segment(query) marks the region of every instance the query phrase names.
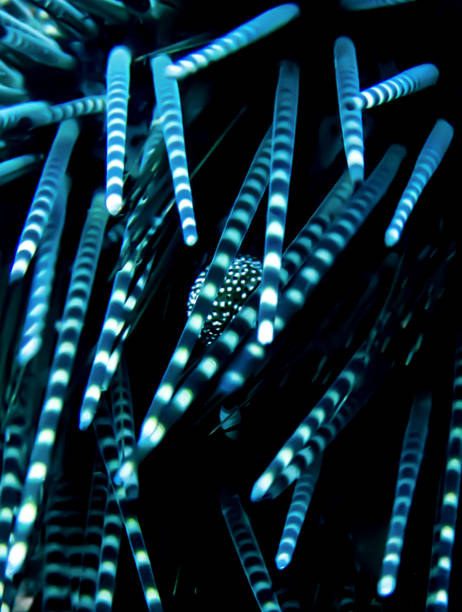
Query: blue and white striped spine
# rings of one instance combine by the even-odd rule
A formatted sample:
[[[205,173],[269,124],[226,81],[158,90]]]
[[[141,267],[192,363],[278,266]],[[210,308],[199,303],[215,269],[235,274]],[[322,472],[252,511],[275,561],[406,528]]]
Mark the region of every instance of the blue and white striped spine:
[[[443,119],[438,119],[426,141],[417,159],[415,166],[408,183],[401,197],[393,217],[385,233],[385,245],[392,248],[400,239],[404,227],[417,201],[426,185],[439,165],[447,150],[453,137],[454,130],[450,124]]]
[[[179,213],[184,242],[189,246],[193,246],[198,240],[192,197],[185,146],[182,113],[178,84],[174,78],[166,76],[167,68],[172,65],[168,55],[162,54],[151,60],[151,65],[153,76],[156,97],[163,134],[169,160],[177,207]]]
[[[404,541],[404,536],[414,492],[422,461],[427,434],[431,407],[431,395],[427,392],[417,396],[412,408],[403,443],[398,472],[393,508],[385,547],[380,578],[377,587],[378,594],[382,597],[391,595],[395,591],[397,577],[401,559],[401,553]]]
[[[70,25],[75,30],[87,36],[95,36],[98,32],[98,27],[90,16],[80,11],[66,0],[33,0],[34,4],[44,9],[57,20]]]
[[[263,268],[258,319],[258,339],[260,343],[267,344],[272,342],[274,334],[274,321],[277,309],[280,280],[281,263],[293,157],[299,90],[299,67],[292,62],[283,61],[281,65],[275,101],[273,123],[270,180],[269,185],[269,197],[267,214]]]
[[[71,153],[79,132],[79,127],[74,119],[64,121],[60,125],[46,161],[19,241],[10,273],[10,283],[24,276],[42,238],[51,211],[58,193],[58,188],[63,179]]]
[[[261,612],[282,612],[277,599],[272,589],[272,582],[248,517],[241,503],[239,496],[223,493],[220,500],[221,510],[229,532],[243,569]]]
[[[397,98],[405,96],[422,90],[435,84],[439,77],[439,70],[434,64],[422,64],[413,67],[370,87],[362,91],[347,102],[347,106],[350,105],[358,109],[368,109],[388,102]]]
[[[299,477],[295,484],[293,495],[286,519],[275,560],[277,568],[281,570],[285,569],[291,562],[296,546],[312,497],[319,474],[322,461],[318,460],[318,462]]]
[[[448,610],[449,589],[451,576],[452,560],[460,496],[462,465],[462,339],[459,335],[456,349],[453,390],[452,408],[447,448],[446,464],[443,477],[441,496],[437,522],[435,526],[436,536],[433,546],[426,606],[426,610],[438,612]]]
[[[415,1],[416,0],[341,0],[341,7],[347,10],[356,11],[363,10],[367,10],[404,4]]]
[[[55,272],[56,260],[63,227],[67,200],[67,187],[63,183],[59,188],[58,194],[43,235],[43,239],[39,247],[30,290],[23,330],[18,349],[17,360],[20,366],[24,367],[38,352],[42,345],[42,337],[47,317]]]
[[[74,57],[62,51],[60,47],[55,48],[34,35],[31,35],[21,29],[17,29],[9,26],[0,26],[0,44],[14,54],[19,54],[26,57],[36,63],[64,70],[70,70],[75,67],[76,61]]]
[[[270,9],[216,39],[205,47],[189,54],[167,67],[167,75],[180,79],[194,73],[212,63],[225,57],[281,28],[300,14],[300,10],[296,4],[288,3]]]
[[[112,215],[118,214],[123,206],[123,181],[127,119],[128,100],[129,96],[131,55],[129,50],[122,46],[116,46],[109,55],[106,74],[107,88],[106,114],[107,126],[106,190],[106,205],[108,212]]]
[[[360,348],[354,355],[337,378],[284,444],[273,460],[256,482],[251,493],[251,501],[258,501],[264,496],[273,483],[276,477],[291,463],[297,452],[303,448],[313,436],[316,431],[326,422],[349,396],[362,379],[366,365],[364,354]]]
[[[135,265],[132,260],[128,260],[115,276],[114,281],[105,316],[101,333],[97,343],[95,354],[84,394],[79,417],[79,427],[83,430],[87,429],[93,420],[98,407],[103,389],[108,380],[108,369],[111,353],[122,330],[126,315],[125,303],[127,299],[129,287],[135,272]]]
[[[364,178],[364,143],[361,110],[351,105],[351,99],[356,97],[359,93],[359,78],[355,47],[352,41],[346,37],[340,37],[335,41],[334,50],[334,59],[340,119],[345,153],[348,167],[353,185],[362,182]]]

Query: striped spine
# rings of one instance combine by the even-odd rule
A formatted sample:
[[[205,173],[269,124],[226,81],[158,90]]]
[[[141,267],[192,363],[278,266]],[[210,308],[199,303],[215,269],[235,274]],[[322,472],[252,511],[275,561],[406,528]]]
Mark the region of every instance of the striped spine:
[[[282,612],[272,588],[272,582],[248,517],[241,504],[239,496],[222,494],[220,502],[222,513],[235,548],[245,574],[259,607],[262,612]]]
[[[128,49],[122,46],[116,46],[109,54],[106,73],[107,89],[107,105],[106,112],[107,134],[106,181],[106,205],[108,212],[112,215],[118,214],[123,206],[123,180],[125,153],[125,147],[127,123],[127,114],[130,80],[130,71],[131,55]]]
[[[352,105],[351,100],[359,94],[359,78],[355,47],[352,41],[346,37],[340,37],[335,41],[334,50],[334,58],[340,121],[347,164],[353,184],[361,183],[364,178],[364,143],[361,111]]]
[[[439,77],[439,71],[435,65],[431,64],[422,64],[406,70],[398,74],[368,88],[363,90],[346,102],[346,104],[358,109],[368,109],[388,102],[397,98],[405,96],[422,90],[435,84]]]
[[[24,31],[10,26],[4,26],[0,25],[0,43],[10,51],[25,56],[30,60],[39,64],[65,70],[72,70],[75,66],[76,62],[74,57],[64,52],[58,47],[56,48],[43,41],[35,36]]]
[[[285,569],[291,562],[302,527],[309,507],[320,470],[320,461],[318,461],[312,470],[310,469],[299,477],[296,482],[291,502],[286,519],[275,560],[277,568],[281,570]]]
[[[274,321],[277,309],[284,236],[290,184],[295,136],[299,88],[299,67],[292,62],[283,61],[281,65],[275,101],[272,136],[271,165],[269,187],[269,195],[266,225],[265,242],[258,322],[258,339],[261,344],[268,344],[272,342],[274,334]]]
[[[56,19],[70,26],[75,30],[86,36],[95,36],[98,32],[98,28],[95,22],[90,17],[73,6],[66,0],[32,0],[33,4],[40,7],[45,10]]]
[[[413,405],[404,437],[398,472],[393,508],[384,553],[381,572],[377,588],[378,594],[382,597],[391,595],[395,591],[397,576],[401,559],[401,553],[404,541],[404,536],[414,492],[422,461],[427,434],[431,407],[431,397],[429,393],[421,394],[417,396]]]
[[[422,149],[417,159],[415,166],[408,183],[401,197],[392,219],[385,233],[385,245],[392,248],[399,240],[404,227],[421,193],[439,165],[447,150],[451,142],[454,133],[454,129],[447,121],[440,119],[435,124]]]
[[[135,263],[129,259],[117,273],[114,280],[113,286],[104,320],[102,330],[96,348],[95,355],[84,394],[79,419],[79,427],[83,430],[87,429],[93,419],[100,401],[103,386],[107,380],[107,372],[110,358],[116,339],[120,335],[126,315],[125,304],[128,294],[129,286],[133,278]]]
[[[17,360],[20,366],[24,367],[38,352],[42,345],[42,337],[48,313],[54,278],[57,255],[63,227],[67,200],[67,190],[64,183],[59,188],[57,197],[44,232],[42,241],[39,246],[36,263],[34,269],[24,324],[17,355]]]
[[[300,14],[300,10],[296,4],[289,3],[274,7],[232,30],[223,36],[218,38],[203,48],[189,54],[173,63],[167,70],[167,75],[180,79],[192,74],[214,62],[225,57],[281,28]]]
[[[457,343],[454,376],[452,409],[447,448],[446,464],[443,479],[442,494],[440,502],[436,540],[433,547],[426,606],[426,610],[438,612],[448,609],[448,601],[454,542],[460,495],[462,464],[462,340],[459,336]]]
[[[182,112],[178,84],[175,79],[166,76],[167,67],[171,66],[171,61],[168,55],[163,54],[151,59],[151,65],[159,116],[169,161],[176,202],[179,213],[183,238],[186,245],[192,246],[196,243],[198,238],[187,161],[185,145]]]
[[[24,276],[41,240],[57,195],[59,186],[63,179],[71,153],[79,132],[76,120],[67,120],[60,125],[46,161],[19,241],[10,273],[10,283]]]
[[[282,447],[268,467],[258,479],[254,485],[251,494],[252,501],[258,501],[264,496],[273,483],[276,477],[290,464],[296,453],[304,447],[323,423],[330,419],[341,404],[346,400],[353,390],[361,382],[366,366],[364,353],[360,349],[352,358],[320,400],[313,408]]]

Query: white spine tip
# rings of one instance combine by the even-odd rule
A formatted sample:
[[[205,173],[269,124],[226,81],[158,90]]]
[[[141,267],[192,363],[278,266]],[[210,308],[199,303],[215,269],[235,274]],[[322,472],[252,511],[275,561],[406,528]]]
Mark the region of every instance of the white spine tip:
[[[385,233],[385,245],[388,247],[392,247],[398,242],[399,238],[399,233],[396,229],[392,228],[388,229]]]

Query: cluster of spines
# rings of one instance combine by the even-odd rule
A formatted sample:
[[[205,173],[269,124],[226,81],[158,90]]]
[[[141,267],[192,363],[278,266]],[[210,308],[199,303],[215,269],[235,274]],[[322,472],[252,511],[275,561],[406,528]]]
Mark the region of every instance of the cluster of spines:
[[[187,362],[194,344],[198,339],[207,315],[218,293],[220,286],[225,278],[226,272],[237,252],[247,231],[268,183],[269,177],[270,141],[269,133],[267,132],[259,147],[231,211],[200,292],[175,350],[171,361],[156,393],[144,421],[138,443],[144,447],[154,447],[160,430],[165,428],[164,420],[171,421],[175,416],[176,406],[170,407],[168,405],[173,395],[178,378]],[[213,369],[213,359],[209,364],[209,368]],[[155,432],[158,423],[162,426]],[[164,411],[169,410],[170,415]]]
[[[37,430],[36,436],[30,459],[20,507],[14,529],[14,539],[8,554],[7,575],[12,576],[21,568],[27,553],[29,536],[34,526],[39,504],[43,494],[43,487],[49,471],[51,455],[55,442],[65,397],[67,391],[94,278],[107,217],[101,193],[97,193],[93,199],[82,233],[65,303],[62,320]]]

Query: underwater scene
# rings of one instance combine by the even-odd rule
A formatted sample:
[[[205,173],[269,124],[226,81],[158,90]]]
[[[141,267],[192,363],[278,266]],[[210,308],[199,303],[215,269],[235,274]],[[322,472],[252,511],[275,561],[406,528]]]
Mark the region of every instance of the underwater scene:
[[[1,195],[0,308],[0,611],[157,611],[453,611],[461,609],[462,534],[457,527],[462,464],[462,343],[459,236],[462,82],[460,74],[462,3],[455,0],[329,0],[300,2],[181,0],[4,0],[0,2],[0,191]]]

